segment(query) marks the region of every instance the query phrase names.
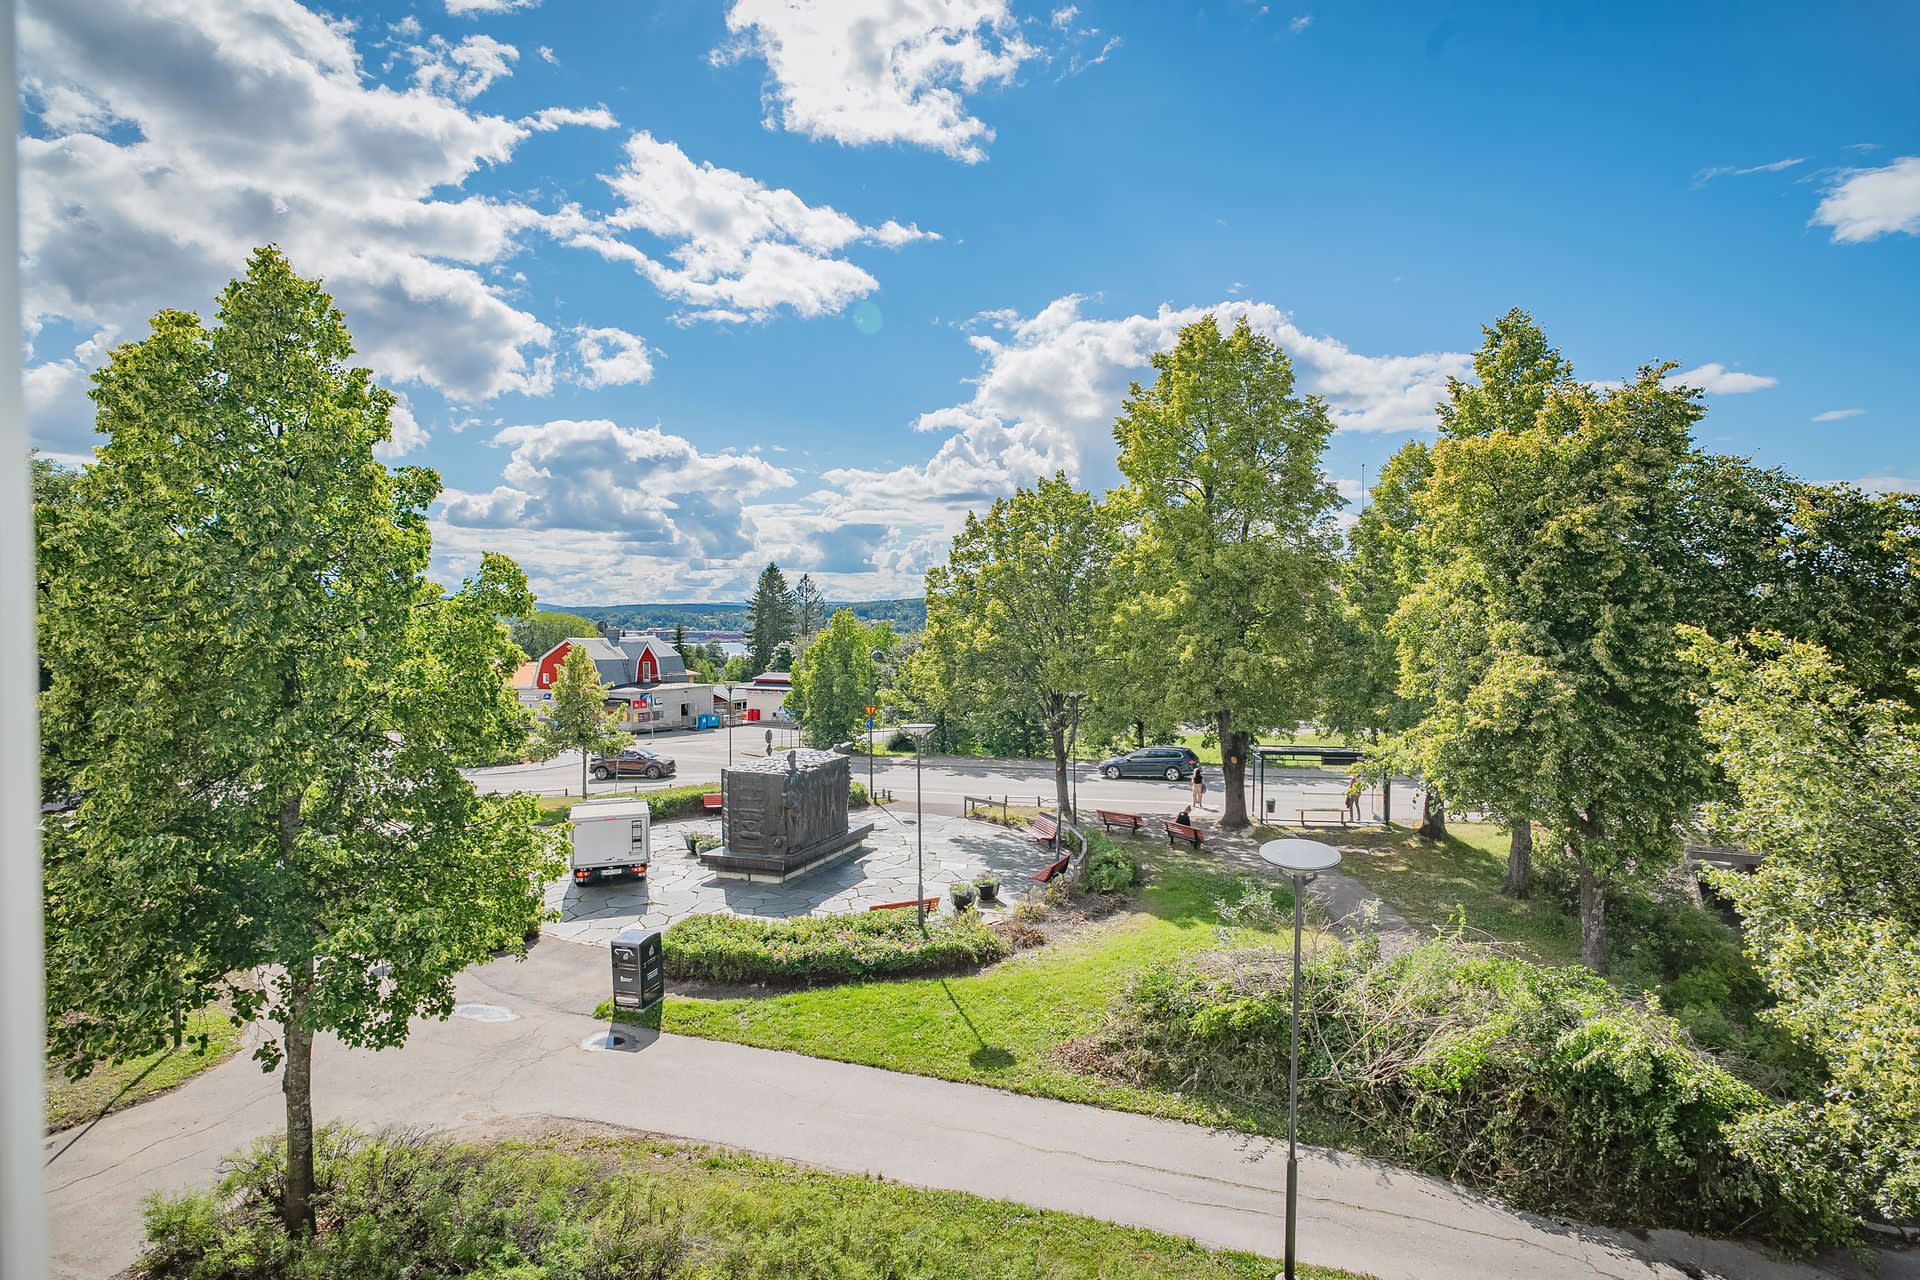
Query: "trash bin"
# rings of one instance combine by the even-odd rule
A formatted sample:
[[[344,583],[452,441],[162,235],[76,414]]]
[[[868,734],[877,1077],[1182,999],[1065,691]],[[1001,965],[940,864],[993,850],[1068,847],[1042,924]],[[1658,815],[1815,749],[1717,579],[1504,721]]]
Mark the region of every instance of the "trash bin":
[[[615,1009],[632,1012],[642,1011],[663,999],[665,982],[662,934],[660,930],[634,926],[620,932],[611,943],[613,1002]]]

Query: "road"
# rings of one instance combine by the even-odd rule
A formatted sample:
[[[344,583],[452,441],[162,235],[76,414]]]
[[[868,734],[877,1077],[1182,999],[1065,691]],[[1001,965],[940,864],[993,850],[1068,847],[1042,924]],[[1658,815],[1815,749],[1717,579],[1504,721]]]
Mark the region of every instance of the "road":
[[[1167,1121],[731,1044],[638,1032],[620,1049],[606,1048],[607,1026],[580,1015],[605,994],[608,958],[602,949],[547,941],[523,963],[499,960],[459,979],[463,1015],[442,1023],[417,1023],[406,1048],[379,1053],[348,1049],[327,1037],[316,1044],[316,1110],[321,1121],[424,1126],[481,1134],[547,1121],[593,1122],[742,1148],[840,1171],[876,1174],[911,1184],[966,1191],[1193,1237],[1208,1245],[1280,1254],[1285,1155],[1269,1141]],[[1745,1247],[1658,1231],[1647,1236],[1560,1224],[1509,1210],[1443,1182],[1337,1152],[1308,1149],[1301,1154],[1300,1256],[1390,1280],[1680,1280],[1684,1276],[1769,1280],[1865,1274],[1843,1258],[1829,1272],[1777,1261]],[[225,1155],[282,1124],[278,1083],[243,1054],[177,1090],[108,1118],[48,1169],[56,1277],[107,1277],[134,1260],[144,1194],[206,1184]],[[1920,1272],[1896,1255],[1881,1259],[1887,1280],[1915,1280]]]
[[[1053,767],[1048,761],[929,756],[922,760],[918,783],[928,811],[958,815],[965,796],[1006,798],[1013,804],[1053,803]],[[1105,780],[1090,762],[1075,765],[1079,809],[1084,813],[1101,806],[1167,817],[1178,812],[1191,798],[1188,784],[1145,779]],[[637,788],[643,790],[717,779],[728,758],[727,733],[678,731],[659,735],[651,746],[678,761],[678,776],[657,783],[629,780],[589,784],[593,795]],[[1275,816],[1291,820],[1297,807],[1341,807],[1346,777],[1340,770],[1270,769],[1264,799],[1273,800]],[[483,790],[579,794],[579,756],[571,755],[546,764],[472,770],[468,774]],[[874,785],[892,790],[898,801],[913,803],[917,778],[912,758],[880,757],[872,761]],[[1416,814],[1419,794],[1412,781],[1396,778],[1390,797],[1395,818],[1406,823]],[[735,729],[732,747],[736,761],[765,755],[763,731],[749,725]],[[1210,765],[1206,815],[1217,819],[1221,806],[1220,769]],[[1369,820],[1379,820],[1382,801],[1377,787],[1367,793],[1363,814]],[[868,781],[868,759],[852,757],[854,779]]]

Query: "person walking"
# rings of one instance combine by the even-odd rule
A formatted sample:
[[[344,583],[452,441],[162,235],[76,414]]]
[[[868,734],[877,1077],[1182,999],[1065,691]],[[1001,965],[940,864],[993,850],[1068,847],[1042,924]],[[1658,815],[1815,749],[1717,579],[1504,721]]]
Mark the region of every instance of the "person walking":
[[[1364,793],[1364,781],[1360,774],[1356,772],[1351,777],[1345,793],[1345,809],[1350,818],[1356,822],[1361,820],[1361,800]]]
[[[1206,808],[1204,801],[1206,790],[1206,784],[1202,768],[1197,763],[1191,775],[1192,798],[1191,807],[1204,810]]]

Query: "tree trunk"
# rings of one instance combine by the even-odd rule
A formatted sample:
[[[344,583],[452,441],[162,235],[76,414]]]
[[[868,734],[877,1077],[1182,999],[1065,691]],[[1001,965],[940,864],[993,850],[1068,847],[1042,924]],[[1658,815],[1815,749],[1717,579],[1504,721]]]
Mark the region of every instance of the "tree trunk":
[[[1609,971],[1606,923],[1606,886],[1593,873],[1576,844],[1574,852],[1579,868],[1579,918],[1582,963],[1595,973],[1604,975]]]
[[[1232,728],[1232,713],[1224,710],[1218,713],[1217,723],[1222,755],[1221,777],[1222,801],[1221,828],[1226,829],[1241,829],[1250,825],[1246,807],[1245,787],[1247,732]]]
[[[583,801],[588,798],[588,773],[590,753],[583,745],[581,752],[582,784],[582,797]]]
[[[1533,837],[1531,821],[1520,820],[1513,823],[1510,834],[1510,845],[1506,877],[1502,890],[1503,895],[1515,898],[1524,898],[1530,893],[1533,877],[1532,863]]]
[[[1446,839],[1447,831],[1445,820],[1444,800],[1429,786],[1423,793],[1423,804],[1421,821],[1417,831],[1419,835],[1436,841]]]
[[[311,1090],[312,1030],[306,1023],[309,975],[305,972],[290,978],[286,1018],[283,1025],[285,1059],[282,1084],[286,1107],[287,1153],[282,1223],[290,1238],[311,1234],[314,1225],[313,1196],[314,1183],[313,1126]]]

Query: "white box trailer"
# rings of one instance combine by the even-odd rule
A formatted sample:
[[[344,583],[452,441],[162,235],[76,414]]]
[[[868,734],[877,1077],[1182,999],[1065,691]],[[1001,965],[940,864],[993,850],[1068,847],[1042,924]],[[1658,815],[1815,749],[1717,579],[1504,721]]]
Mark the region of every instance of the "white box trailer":
[[[623,876],[645,877],[650,859],[650,812],[645,799],[617,798],[582,802],[571,809],[569,816],[573,826],[570,866],[575,883],[586,883]]]

